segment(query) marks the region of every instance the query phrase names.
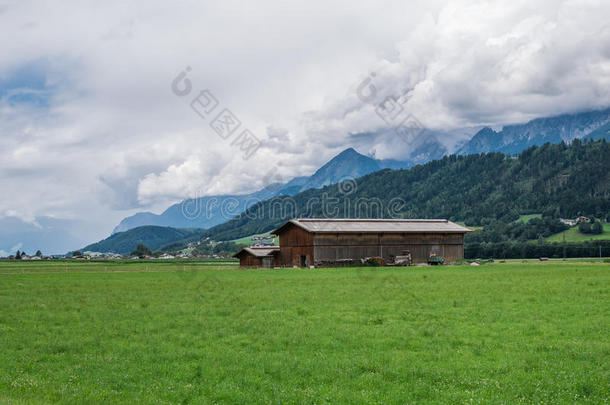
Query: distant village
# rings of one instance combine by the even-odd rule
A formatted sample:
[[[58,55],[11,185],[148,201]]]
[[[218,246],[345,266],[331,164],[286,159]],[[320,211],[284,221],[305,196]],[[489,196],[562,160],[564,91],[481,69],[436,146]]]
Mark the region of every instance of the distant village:
[[[24,254],[14,255],[10,255],[6,257],[0,257],[0,260],[17,260],[28,261],[51,260],[140,260],[138,259],[146,260],[189,259],[227,259],[233,257],[230,255],[219,255],[215,254],[211,255],[201,255],[189,253],[184,253],[172,254],[166,253],[141,256],[135,255],[129,255],[86,251],[84,252],[74,252],[79,254],[69,255],[39,255],[41,256]]]
[[[231,254],[202,254],[198,248],[204,245],[213,245],[219,242],[207,238],[202,241],[192,242],[187,244],[186,248],[178,252],[166,253],[168,252],[152,252],[147,248],[146,254],[135,251],[130,254],[119,254],[108,252],[82,251],[76,251],[62,255],[44,255],[39,249],[34,255],[30,255],[23,252],[17,251],[16,254],[4,257],[0,257],[0,261],[13,260],[31,261],[48,260],[157,260],[180,259],[230,259],[235,257]],[[262,248],[277,247],[275,243],[274,235],[256,235],[251,237],[250,247],[255,248]],[[592,222],[588,217],[582,216],[572,219],[559,218],[560,222],[570,227],[581,226]]]
[[[560,218],[559,221],[565,225],[572,227],[576,226],[581,223],[586,223],[591,222],[589,218],[584,216],[580,216],[574,219],[566,219]]]
[[[182,251],[172,254],[164,252],[156,252],[149,254],[137,254],[135,251],[130,254],[119,254],[108,252],[82,251],[75,251],[68,254],[60,255],[43,255],[39,250],[33,255],[29,255],[24,252],[17,251],[16,254],[4,257],[0,257],[0,260],[18,260],[27,261],[50,260],[157,260],[180,259],[227,259],[233,257],[229,254],[199,254],[195,253],[197,247],[202,242],[191,242]],[[205,241],[209,243],[214,243],[214,241]]]

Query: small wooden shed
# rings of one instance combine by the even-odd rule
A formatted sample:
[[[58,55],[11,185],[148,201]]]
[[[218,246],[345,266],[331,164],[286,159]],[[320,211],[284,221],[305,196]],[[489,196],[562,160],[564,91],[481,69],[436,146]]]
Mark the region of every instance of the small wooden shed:
[[[240,267],[255,267],[272,268],[279,264],[279,256],[280,246],[256,246],[254,247],[247,247],[242,249],[232,257],[240,258]]]

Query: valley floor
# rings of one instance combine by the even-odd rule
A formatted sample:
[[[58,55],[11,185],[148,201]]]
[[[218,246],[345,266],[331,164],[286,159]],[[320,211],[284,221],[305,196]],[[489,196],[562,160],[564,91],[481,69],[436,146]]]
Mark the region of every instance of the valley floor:
[[[477,266],[449,266],[445,267],[239,270],[233,262],[80,262],[0,263],[0,403],[249,403],[605,403],[610,399],[610,263],[574,260],[542,262],[518,260]]]

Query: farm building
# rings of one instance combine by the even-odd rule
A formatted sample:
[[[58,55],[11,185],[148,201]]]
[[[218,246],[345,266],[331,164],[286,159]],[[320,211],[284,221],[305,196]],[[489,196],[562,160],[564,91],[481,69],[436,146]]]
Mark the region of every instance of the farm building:
[[[391,264],[395,257],[403,255],[407,250],[410,254],[414,263],[427,263],[431,256],[440,257],[449,262],[463,258],[464,236],[470,230],[448,220],[434,219],[429,220],[419,219],[292,219],[271,233],[279,237],[279,252],[276,263],[281,266],[293,266],[330,265],[372,257],[380,257]]]
[[[278,260],[279,256],[279,246],[255,246],[243,248],[233,256],[240,259],[240,267],[259,267],[272,268],[280,265]]]

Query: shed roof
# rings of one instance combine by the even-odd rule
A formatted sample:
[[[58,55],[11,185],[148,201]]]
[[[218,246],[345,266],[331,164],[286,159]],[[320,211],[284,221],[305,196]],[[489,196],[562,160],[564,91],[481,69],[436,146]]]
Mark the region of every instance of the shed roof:
[[[313,219],[307,218],[305,219],[293,219],[270,233],[277,235],[283,232],[288,227],[293,225],[313,233],[466,233],[471,231],[467,228],[445,219]]]
[[[279,246],[266,246],[262,247],[247,247],[243,248],[232,257],[237,257],[244,253],[250,254],[256,257],[265,257],[273,255],[275,252],[279,252]]]

